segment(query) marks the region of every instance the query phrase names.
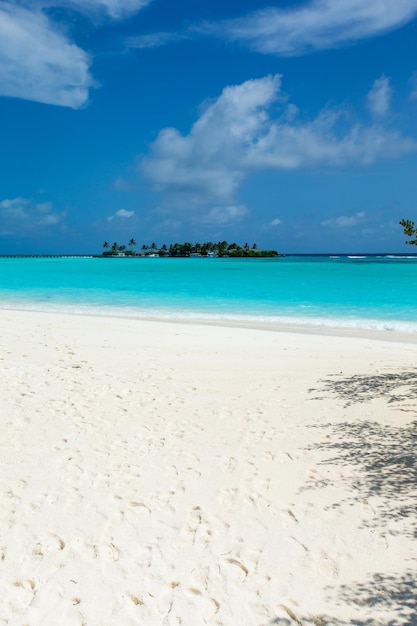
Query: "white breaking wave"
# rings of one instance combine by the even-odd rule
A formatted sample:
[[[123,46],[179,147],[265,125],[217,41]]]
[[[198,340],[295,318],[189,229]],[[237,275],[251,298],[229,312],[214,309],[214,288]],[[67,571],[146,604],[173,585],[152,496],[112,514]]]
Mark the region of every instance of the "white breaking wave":
[[[417,322],[410,320],[334,317],[322,317],[240,314],[217,312],[219,313],[210,313],[194,311],[179,311],[133,307],[125,306],[121,307],[97,305],[93,305],[29,302],[1,302],[0,308],[4,310],[16,310],[64,314],[122,318],[130,319],[181,322],[192,323],[205,323],[234,325],[270,329],[282,327],[301,328],[310,328],[385,331],[404,333],[417,333]]]

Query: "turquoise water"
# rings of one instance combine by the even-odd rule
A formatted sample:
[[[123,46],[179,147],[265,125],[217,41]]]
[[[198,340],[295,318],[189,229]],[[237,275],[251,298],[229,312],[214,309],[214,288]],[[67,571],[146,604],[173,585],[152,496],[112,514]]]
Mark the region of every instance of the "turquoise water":
[[[417,257],[381,256],[360,257],[294,256],[267,259],[147,258],[0,258],[0,308],[62,311],[76,313],[171,319],[227,320],[240,322],[273,324],[284,323],[383,329],[417,332]]]

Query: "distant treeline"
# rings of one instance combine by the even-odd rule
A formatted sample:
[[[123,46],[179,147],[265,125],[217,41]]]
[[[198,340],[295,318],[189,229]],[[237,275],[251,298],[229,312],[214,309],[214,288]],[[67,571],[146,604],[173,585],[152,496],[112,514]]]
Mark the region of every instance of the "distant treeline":
[[[143,244],[139,252],[136,248],[136,241],[132,238],[127,245],[120,245],[115,241],[111,246],[106,240],[103,244],[103,256],[165,256],[178,257],[201,256],[236,257],[264,257],[279,256],[278,252],[274,250],[260,250],[255,242],[251,247],[246,242],[243,247],[235,243],[228,243],[228,241],[199,243],[175,243],[168,246],[164,244],[159,248],[154,242],[150,246]]]

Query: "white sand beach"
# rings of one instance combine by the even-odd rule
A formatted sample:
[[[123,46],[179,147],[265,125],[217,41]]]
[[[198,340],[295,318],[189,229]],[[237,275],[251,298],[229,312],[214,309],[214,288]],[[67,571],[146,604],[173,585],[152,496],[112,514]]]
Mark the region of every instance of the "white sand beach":
[[[417,473],[417,376],[415,339],[390,335],[344,336],[26,312],[0,311],[0,626],[60,626],[215,625],[230,626],[355,625],[417,624],[417,601],[415,596]]]

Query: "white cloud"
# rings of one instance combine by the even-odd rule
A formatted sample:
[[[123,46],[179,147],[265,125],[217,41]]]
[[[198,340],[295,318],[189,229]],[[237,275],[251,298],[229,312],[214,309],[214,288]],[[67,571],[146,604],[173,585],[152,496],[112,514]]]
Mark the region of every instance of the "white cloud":
[[[208,106],[193,127],[189,135],[183,136],[174,128],[163,129],[152,146],[150,156],[143,160],[142,168],[146,176],[151,179],[157,190],[188,195],[189,199],[203,196],[219,200],[230,199],[243,178],[241,150],[245,147],[252,145],[267,120],[266,107],[275,100],[276,94],[280,90],[281,77],[279,75],[258,80],[247,81],[241,85],[225,88],[219,98]]]
[[[88,98],[88,89],[93,83],[89,70],[90,58],[84,51],[69,42],[65,36],[55,31],[45,16],[4,2],[0,2],[0,95],[27,99],[44,103],[77,108],[85,104]]]
[[[113,19],[123,19],[137,12],[149,4],[153,0],[21,0],[16,3],[32,8],[39,9],[62,7],[68,7],[73,8],[79,12],[88,15],[106,15]]]
[[[374,117],[383,117],[389,112],[391,95],[391,88],[389,79],[383,76],[376,80],[367,96],[367,101],[368,107]]]
[[[346,228],[350,228],[358,225],[365,222],[367,218],[365,212],[361,211],[351,216],[340,216],[321,222],[321,225],[327,227]]]
[[[283,221],[279,218],[275,218],[270,221],[262,224],[260,227],[260,231],[264,232],[268,232],[275,231],[277,227],[278,227],[283,225]]]
[[[235,41],[243,42],[259,52],[291,56],[318,50],[339,47],[366,38],[380,35],[403,26],[417,15],[417,0],[331,0],[313,0],[296,9],[281,9],[273,7],[258,11],[245,17],[227,21],[216,25],[206,25],[201,28],[202,32],[216,34]]]
[[[71,7],[86,14],[105,15],[113,19],[121,19],[137,11],[147,5],[152,0],[56,0],[23,0],[16,2],[0,0],[0,96],[8,96],[76,109],[87,103],[90,88],[95,84],[89,70],[91,60],[89,55],[71,41],[58,24],[52,21],[42,10],[53,7]]]
[[[11,199],[5,199],[0,202],[0,235],[23,237],[33,235],[34,232],[44,231],[57,226],[63,226],[63,221],[66,213],[56,212],[50,202],[37,203],[30,199],[19,197]]]
[[[131,37],[126,39],[126,44],[128,48],[136,48],[140,49],[149,48],[157,48],[186,39],[190,38],[187,34],[183,33],[169,32],[159,32],[151,34]]]
[[[416,142],[380,125],[347,124],[342,111],[335,109],[324,109],[312,120],[303,121],[293,105],[284,103],[280,93],[282,77],[275,75],[245,82],[239,85],[226,87],[218,99],[209,104],[186,136],[174,128],[163,129],[151,147],[149,155],[142,160],[142,171],[154,185],[154,189],[165,194],[167,205],[178,211],[200,212],[202,221],[209,207],[236,205],[235,196],[243,180],[253,172],[263,169],[285,170],[322,165],[333,167],[349,164],[368,165],[382,158],[394,158],[417,148]],[[278,104],[281,110],[276,112]]]
[[[226,224],[233,223],[240,220],[248,214],[248,209],[243,205],[229,205],[225,206],[219,206],[211,208],[208,212],[203,215],[200,221],[204,223],[213,224]]]
[[[130,211],[123,209],[119,209],[121,210],[116,211],[116,213],[112,215],[107,218],[108,221],[112,221],[113,219],[118,218],[127,219],[132,217],[136,214],[135,213],[134,211]]]
[[[151,0],[66,0],[61,4],[74,5],[81,11],[86,11],[86,9],[104,11],[111,17],[117,19],[121,19],[137,12],[151,2]]]

